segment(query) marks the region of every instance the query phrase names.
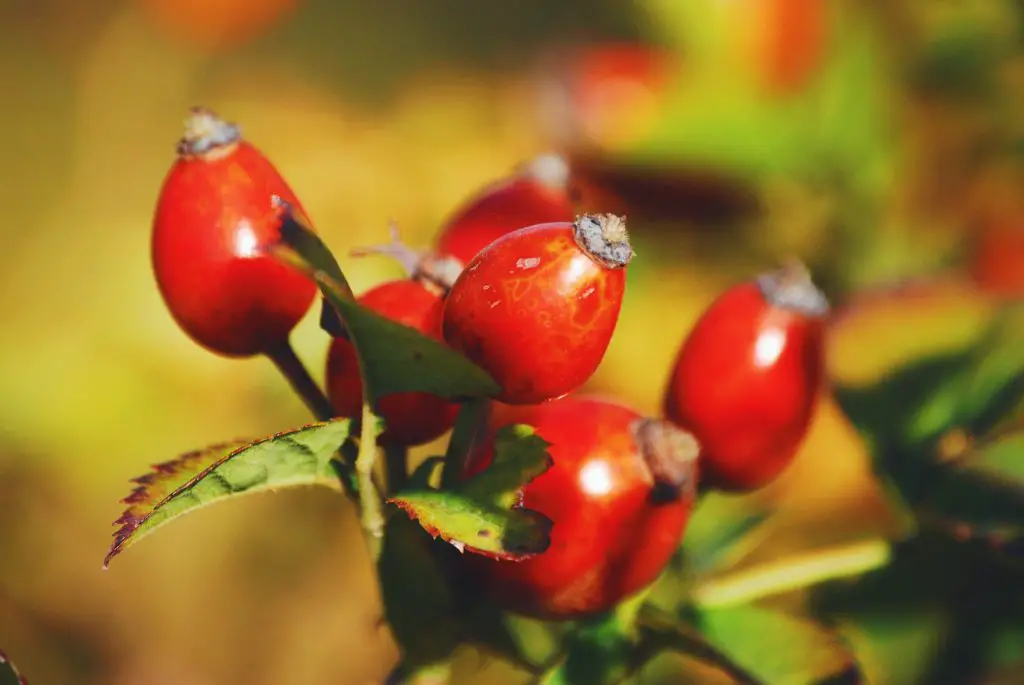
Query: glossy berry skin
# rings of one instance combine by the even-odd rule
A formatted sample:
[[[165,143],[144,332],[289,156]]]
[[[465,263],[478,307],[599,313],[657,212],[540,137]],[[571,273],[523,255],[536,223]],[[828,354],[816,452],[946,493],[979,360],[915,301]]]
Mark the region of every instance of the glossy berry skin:
[[[464,559],[469,574],[494,601],[506,610],[546,620],[573,619],[607,610],[656,580],[680,544],[693,504],[696,476],[697,446],[692,437],[662,421],[674,434],[676,447],[657,456],[671,461],[679,478],[669,496],[663,496],[648,464],[654,456],[638,428],[645,420],[632,408],[598,397],[572,396],[548,404],[514,408],[489,424],[493,430],[513,422],[530,424],[548,443],[553,466],[524,487],[522,506],[542,513],[553,522],[550,547],[542,553],[513,563],[469,554]],[[493,457],[493,435],[470,453],[465,474],[469,477],[486,467]]]
[[[624,295],[627,264],[633,255],[623,220],[612,215],[584,215],[575,222],[546,223],[524,228],[499,238],[470,261],[454,283],[446,299],[443,324],[444,340],[488,372],[503,390],[495,399],[510,404],[534,404],[564,396],[587,381],[601,362],[614,331]]]
[[[411,392],[392,394],[381,399],[378,408],[379,415],[385,420],[387,430],[377,439],[380,444],[400,446],[413,446],[428,442],[440,436],[452,427],[459,406],[431,394]],[[442,301],[438,292],[415,280],[406,279],[387,282],[373,288],[358,298],[359,303],[385,317],[413,328],[426,335],[440,340]],[[335,338],[332,342],[328,353],[326,372],[328,396],[338,416],[356,418],[360,416],[362,405],[362,383],[355,349],[347,339]]]
[[[701,465],[702,485],[730,491],[751,491],[773,481],[791,462],[803,441],[816,409],[825,372],[823,336],[828,303],[803,271],[795,268],[763,275],[754,281],[742,283],[724,292],[706,310],[687,337],[677,357],[664,400],[665,417],[694,434],[702,446]]]
[[[510,177],[484,188],[448,219],[436,238],[435,249],[440,255],[454,257],[464,265],[497,238],[526,226],[557,221],[571,222],[576,214],[569,187],[569,169],[565,160],[555,155],[543,155],[530,162]]]
[[[279,237],[279,211],[275,205],[275,195],[301,211],[297,197],[269,160],[239,135],[237,128],[203,109],[191,111],[177,158],[164,181],[156,207],[152,233],[152,263],[161,296],[179,326],[200,345],[224,356],[241,357],[262,353],[286,342],[291,330],[307,312],[318,290],[311,280],[262,251]]]

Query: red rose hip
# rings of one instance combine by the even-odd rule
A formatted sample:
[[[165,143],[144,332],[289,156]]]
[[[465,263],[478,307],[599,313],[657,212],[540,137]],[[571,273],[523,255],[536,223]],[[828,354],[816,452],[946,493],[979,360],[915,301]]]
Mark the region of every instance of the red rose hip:
[[[435,248],[440,255],[454,257],[465,265],[477,254],[497,238],[526,226],[549,222],[572,221],[576,213],[569,191],[570,170],[566,161],[558,155],[548,154],[539,156],[521,167],[514,175],[486,187],[477,193],[447,221],[436,238]]]
[[[413,446],[428,442],[438,437],[452,427],[459,405],[427,393],[409,392],[390,395],[381,399],[377,410],[386,423],[386,430],[378,439],[378,443],[399,446]],[[441,339],[441,316],[443,303],[439,293],[428,284],[411,279],[384,282],[357,298],[360,304],[394,321],[409,326],[430,337]],[[326,368],[328,396],[338,416],[355,418],[360,416],[363,399],[363,392],[357,355],[351,343],[344,338],[335,338],[330,345]]]
[[[830,306],[802,266],[793,265],[731,288],[718,297],[702,315],[682,345],[671,374],[664,400],[665,417],[694,434],[701,445],[701,484],[732,491],[755,490],[775,479],[792,461],[804,439],[818,402],[824,376],[824,320]]]
[[[493,434],[498,428],[513,422],[530,424],[549,444],[553,467],[523,487],[523,507],[541,512],[553,522],[550,545],[543,553],[514,562],[469,555],[464,558],[467,570],[493,600],[507,610],[547,620],[566,620],[606,611],[656,580],[678,548],[691,512],[695,493],[698,445],[690,434],[665,421],[648,419],[620,403],[594,397],[572,396],[557,401],[528,407],[517,407],[500,419],[492,419],[489,436],[469,456],[465,473],[467,478],[485,468],[493,457]]]
[[[299,200],[269,160],[241,137],[238,127],[217,117],[209,110],[197,108],[188,113],[184,137],[178,142],[178,157],[166,177],[156,206],[152,236],[152,263],[161,296],[179,326],[199,344],[219,354],[238,357],[255,355],[285,344],[292,329],[310,308],[318,288],[312,281],[264,252],[264,248],[278,239],[280,220],[275,195],[301,212]]]
[[[575,222],[555,222],[526,227],[497,239],[468,263],[451,288],[444,308],[443,331],[445,341],[487,371],[503,390],[495,399],[510,404],[534,404],[561,397],[580,387],[591,377],[605,354],[617,322],[625,289],[626,267],[633,255],[623,217],[606,214],[579,216]]]

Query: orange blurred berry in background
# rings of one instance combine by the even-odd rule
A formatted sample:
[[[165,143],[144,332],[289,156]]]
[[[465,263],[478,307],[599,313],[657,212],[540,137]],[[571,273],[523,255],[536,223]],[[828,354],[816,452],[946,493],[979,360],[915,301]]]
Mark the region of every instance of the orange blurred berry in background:
[[[609,148],[619,148],[641,137],[649,131],[658,118],[666,85],[672,78],[675,65],[672,54],[655,47],[639,44],[610,44],[591,48],[580,54],[575,63],[571,97],[574,109],[578,112],[583,135]]]
[[[560,144],[592,146],[608,150],[626,149],[652,130],[661,115],[664,96],[680,65],[677,55],[663,48],[639,43],[607,43],[578,48],[558,61],[553,71],[541,74],[542,85],[549,97],[541,101],[549,108],[544,113]]]
[[[734,1],[730,3],[737,14],[736,20],[742,27],[741,49],[747,51],[759,86],[768,94],[777,96],[793,94],[806,87],[820,69],[824,61],[829,37],[829,13],[828,0],[758,0],[754,2]]]
[[[299,0],[139,0],[143,10],[150,19],[172,39],[188,43],[209,51],[216,51],[234,48],[259,37],[292,14],[298,8]]]
[[[970,266],[972,279],[984,291],[993,295],[1011,298],[1024,298],[1024,213],[1012,215],[1000,215],[989,218],[980,225],[974,237],[973,253]]]

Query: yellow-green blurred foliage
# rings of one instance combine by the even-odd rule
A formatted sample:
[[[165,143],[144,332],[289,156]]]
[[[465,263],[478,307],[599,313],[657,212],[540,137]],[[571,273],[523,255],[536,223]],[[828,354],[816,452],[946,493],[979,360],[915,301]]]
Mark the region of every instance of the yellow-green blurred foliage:
[[[289,179],[358,291],[400,272],[386,259],[346,257],[349,248],[385,241],[390,218],[400,223],[407,243],[425,244],[448,212],[480,186],[554,144],[533,74],[542,57],[589,39],[627,40],[646,32],[671,47],[682,41],[660,3],[566,2],[448,3],[263,0],[0,0],[2,257],[0,274],[0,644],[35,684],[52,685],[267,684],[318,685],[379,682],[397,655],[387,630],[379,626],[379,595],[349,504],[328,492],[287,492],[211,508],[183,519],[101,570],[101,562],[130,477],[183,451],[227,438],[260,436],[307,421],[305,410],[266,360],[226,360],[199,349],[177,329],[161,302],[149,268],[149,221],[187,107],[201,102],[238,123]],[[765,211],[736,230],[689,219],[635,224],[637,257],[617,335],[591,388],[614,392],[644,411],[657,412],[663,380],[682,337],[715,293],[791,252],[817,259],[831,243],[834,215],[850,205],[783,171],[761,179],[756,188]],[[958,228],[984,179],[1006,173],[967,166],[960,148],[992,128],[969,105],[899,99],[882,95],[899,159],[883,184],[893,195],[869,237],[874,275],[922,274],[960,258]],[[827,401],[796,464],[761,496],[792,516],[773,544],[781,548],[809,538],[829,540],[887,524],[857,434]],[[992,305],[954,273],[898,301],[852,311],[835,330],[830,352],[837,375],[865,380],[920,350],[958,344],[980,329]],[[913,13],[913,2],[832,3],[832,11],[866,15],[880,45],[896,43],[889,34]],[[722,82],[736,57],[699,46],[691,65],[680,47],[681,79]],[[320,377],[326,344],[313,311],[295,332],[298,351]],[[463,682],[495,682],[505,671],[469,653],[456,670]],[[900,50],[878,52],[884,94]],[[973,3],[982,19],[999,24],[998,3]],[[680,84],[668,108],[685,108],[694,95]],[[754,138],[732,140],[733,148],[762,144]]]

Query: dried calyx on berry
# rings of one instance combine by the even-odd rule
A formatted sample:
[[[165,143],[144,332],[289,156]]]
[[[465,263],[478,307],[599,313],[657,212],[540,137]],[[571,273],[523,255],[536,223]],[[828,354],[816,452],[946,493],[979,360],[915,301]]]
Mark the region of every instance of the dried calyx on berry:
[[[184,157],[218,157],[228,154],[242,139],[240,127],[234,123],[223,120],[215,112],[208,108],[197,106],[190,109],[184,123],[184,133],[177,143],[176,150],[178,155]]]
[[[653,479],[652,501],[664,503],[693,497],[696,493],[700,447],[696,438],[690,433],[665,420],[650,418],[643,418],[633,422],[632,431],[641,456]]]
[[[574,223],[574,236],[578,246],[593,259],[607,268],[620,268],[626,266],[635,255],[630,243],[625,218],[611,214],[584,214],[577,217]]]
[[[755,280],[763,297],[772,306],[792,311],[810,317],[818,318],[826,316],[830,310],[829,302],[823,292],[814,285],[808,267],[798,260],[790,260],[779,269],[761,274]]]

